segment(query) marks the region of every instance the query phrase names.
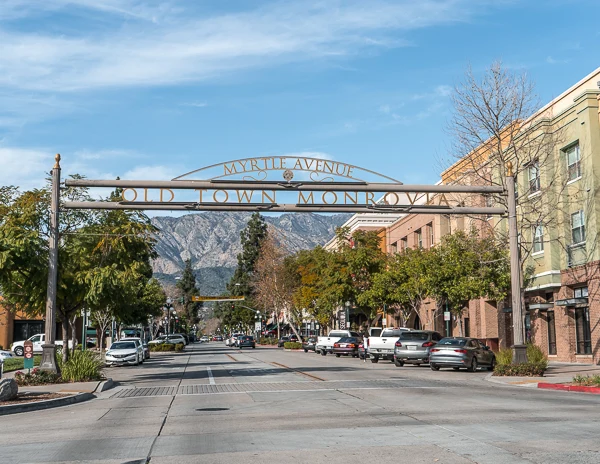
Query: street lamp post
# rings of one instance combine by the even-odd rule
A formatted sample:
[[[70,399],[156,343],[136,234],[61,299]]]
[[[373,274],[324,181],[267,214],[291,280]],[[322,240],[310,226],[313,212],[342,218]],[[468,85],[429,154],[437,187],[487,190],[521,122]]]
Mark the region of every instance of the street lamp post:
[[[509,161],[506,166],[506,183],[507,195],[510,262],[511,284],[512,309],[513,329],[513,363],[522,363],[527,362],[526,346],[524,343],[524,325],[521,296],[521,280],[519,256],[518,231],[517,226],[515,184],[515,180],[513,170],[513,164]]]
[[[42,346],[42,358],[39,369],[54,373],[58,372],[58,366],[56,361],[55,338],[56,297],[57,291],[58,269],[59,222],[60,182],[60,154],[55,155],[55,164],[51,173],[52,182],[49,236],[49,268],[47,284],[46,316],[45,321],[45,342]]]

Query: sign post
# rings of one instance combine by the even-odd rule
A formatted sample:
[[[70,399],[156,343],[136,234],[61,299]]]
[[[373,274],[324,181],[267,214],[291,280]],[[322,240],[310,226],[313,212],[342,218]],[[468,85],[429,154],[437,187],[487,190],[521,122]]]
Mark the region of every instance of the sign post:
[[[31,370],[34,366],[33,351],[33,344],[30,340],[26,340],[24,343],[24,368],[27,369]]]

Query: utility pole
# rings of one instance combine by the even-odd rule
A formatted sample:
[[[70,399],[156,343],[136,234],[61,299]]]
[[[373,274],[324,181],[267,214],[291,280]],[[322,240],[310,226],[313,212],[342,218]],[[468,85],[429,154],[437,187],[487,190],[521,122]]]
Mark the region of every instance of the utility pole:
[[[527,362],[526,346],[524,343],[524,321],[522,308],[521,291],[521,280],[516,208],[515,182],[513,170],[513,164],[509,161],[506,166],[506,181],[508,209],[509,247],[510,252],[511,286],[513,331],[513,363],[522,363]]]
[[[49,263],[47,287],[46,313],[45,328],[45,343],[42,347],[42,360],[40,366],[40,370],[56,373],[58,372],[58,366],[56,360],[55,339],[56,323],[55,325],[56,311],[56,299],[58,267],[59,216],[60,188],[60,154],[56,154],[55,159],[55,164],[52,170],[51,175],[52,182],[51,187],[51,203],[49,237]],[[64,349],[69,348],[65,345]]]

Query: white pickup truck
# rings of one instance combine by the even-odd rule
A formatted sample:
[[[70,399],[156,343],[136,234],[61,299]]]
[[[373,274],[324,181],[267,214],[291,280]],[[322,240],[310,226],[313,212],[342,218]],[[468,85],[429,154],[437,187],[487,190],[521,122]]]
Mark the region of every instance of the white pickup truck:
[[[393,359],[395,344],[402,332],[410,331],[412,329],[401,327],[403,328],[386,328],[381,332],[381,336],[377,337],[373,336],[369,337],[367,342],[368,352],[371,362],[376,363],[378,362],[380,358],[391,360],[393,361]]]
[[[45,343],[45,334],[38,334],[27,339],[33,343],[33,353],[40,353],[43,351],[42,347]],[[23,356],[24,352],[24,344],[25,340],[21,340],[23,341],[18,341],[11,344],[10,350],[14,352],[16,356]],[[55,345],[62,348],[63,344],[63,340],[56,340]],[[73,341],[69,340],[69,347],[72,348],[72,342]]]
[[[333,344],[343,337],[360,337],[360,334],[347,330],[332,330],[326,337],[322,336],[318,337],[315,349],[315,352],[320,354],[324,356],[328,353],[333,353]]]

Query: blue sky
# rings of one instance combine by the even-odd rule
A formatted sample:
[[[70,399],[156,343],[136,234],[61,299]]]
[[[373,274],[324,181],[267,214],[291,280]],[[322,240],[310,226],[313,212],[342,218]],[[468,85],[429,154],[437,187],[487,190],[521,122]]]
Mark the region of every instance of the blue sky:
[[[105,0],[1,0],[0,9],[0,185],[15,184],[27,189],[41,185],[57,151],[63,155],[64,174],[79,173],[91,178],[167,179],[206,165],[246,157],[306,153],[362,166],[410,183],[436,183],[450,142],[444,128],[451,112],[449,94],[470,64],[477,74],[499,58],[507,67],[526,72],[535,83],[540,103],[546,103],[599,66],[600,23],[597,19],[600,6],[597,0],[491,1],[463,0],[263,1],[241,0],[168,1]]]

